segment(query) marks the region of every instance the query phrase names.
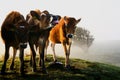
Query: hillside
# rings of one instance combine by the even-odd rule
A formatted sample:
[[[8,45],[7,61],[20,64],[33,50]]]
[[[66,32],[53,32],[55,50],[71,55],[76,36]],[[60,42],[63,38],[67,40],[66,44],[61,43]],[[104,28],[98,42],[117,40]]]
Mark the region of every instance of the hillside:
[[[52,68],[49,66],[50,61],[51,63],[52,61],[52,57],[50,54],[48,57],[48,62],[47,60],[46,65],[48,73],[49,74],[42,74],[40,71],[36,72],[37,73],[33,73],[32,74],[31,69],[29,65],[29,56],[27,57],[25,57],[25,66],[26,76],[23,76],[25,77],[19,75],[19,60],[20,59],[16,58],[15,63],[15,71],[13,72],[9,71],[9,66],[7,66],[7,73],[9,74],[4,75],[0,75],[0,80],[9,80],[7,79],[12,80],[120,80],[120,67],[118,67],[110,65],[100,63],[92,62],[87,61],[79,59],[71,59],[71,65],[72,67],[70,71],[67,70],[63,67],[59,67],[59,66]],[[64,63],[64,58],[60,57],[59,56],[58,61],[59,61],[63,63]],[[1,70],[2,61],[0,61],[0,68]],[[11,60],[10,58],[7,65],[10,65],[10,60]],[[38,62],[38,57],[37,60]],[[39,67],[38,69],[39,70]]]

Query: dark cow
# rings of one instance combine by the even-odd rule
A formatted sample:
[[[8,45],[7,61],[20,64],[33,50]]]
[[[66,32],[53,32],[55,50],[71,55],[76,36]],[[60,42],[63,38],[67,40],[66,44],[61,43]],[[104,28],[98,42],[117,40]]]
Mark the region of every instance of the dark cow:
[[[55,15],[51,14],[51,15],[53,18],[51,22],[51,25],[54,26],[60,22],[58,21],[62,18],[61,17],[60,15]]]
[[[55,52],[55,48],[54,50],[55,46],[56,43],[61,43],[63,46],[65,53],[66,58],[65,59],[65,65],[68,69],[70,67],[69,62],[70,48],[71,48],[72,40],[75,30],[76,26],[77,23],[80,22],[81,19],[76,20],[75,18],[71,17],[66,17],[66,15],[63,19],[62,17],[58,24],[54,26],[50,32],[49,36],[49,40],[50,40],[52,44],[51,44],[53,52],[54,61],[56,62],[57,60],[56,59]]]
[[[51,30],[51,26],[50,28],[49,26],[51,22],[51,16],[47,10],[46,10],[42,12],[41,13],[38,9],[37,11],[35,10],[31,11],[30,10],[30,14],[28,14],[26,19],[29,24],[30,25],[32,26],[30,31],[29,38],[29,43],[32,54],[31,55],[31,60],[30,62],[33,68],[34,73],[36,70],[36,62],[35,60],[36,54],[34,46],[36,46],[36,48],[39,48],[39,54],[40,58],[39,62],[39,66],[41,66],[43,73],[46,73],[46,70],[44,62],[44,51],[46,44],[47,39],[48,41],[49,31]]]
[[[5,46],[5,50],[4,63],[3,62],[1,73],[4,74],[5,72],[6,67],[6,63],[9,57],[9,51],[10,47],[13,47],[13,52],[14,50],[13,54],[13,58],[12,62],[10,66],[10,69],[13,70],[14,66],[14,61],[17,49],[20,49],[20,57],[19,55],[21,64],[20,67],[20,71],[23,75],[24,73],[24,61],[23,57],[24,57],[23,51],[24,53],[24,48],[28,47],[27,46],[26,42],[28,41],[28,34],[29,30],[28,28],[28,24],[25,20],[23,16],[23,15],[16,11],[12,11],[12,12],[8,14],[1,27],[1,36],[4,42]]]

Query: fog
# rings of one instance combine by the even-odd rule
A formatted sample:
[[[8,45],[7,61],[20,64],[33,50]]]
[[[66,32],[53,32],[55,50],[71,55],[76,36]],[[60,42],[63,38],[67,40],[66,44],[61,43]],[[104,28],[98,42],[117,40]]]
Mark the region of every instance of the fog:
[[[73,42],[71,49],[70,59],[71,58],[76,58],[90,61],[95,62],[100,62],[114,65],[119,66],[120,66],[120,40],[109,40],[107,41],[94,41],[92,45],[87,49],[86,46],[82,47],[80,46],[82,45],[77,44],[79,45],[74,45],[77,43]],[[56,51],[56,55],[59,56],[65,57],[64,50],[61,44],[56,44],[55,51]],[[4,53],[5,49],[4,51],[4,45],[2,40],[0,38],[0,60],[3,60]],[[25,49],[25,55],[29,55],[30,52],[29,45],[27,49]],[[50,46],[48,46],[47,54],[48,52],[48,54],[52,54],[52,51]],[[12,57],[12,47],[10,50],[10,57]],[[19,56],[19,52],[17,52],[17,56]]]
[[[74,45],[74,43],[72,44],[70,58],[77,58],[86,60],[94,62],[100,62],[114,65],[119,66],[120,66],[120,41],[118,40],[108,40],[106,41],[95,41],[90,48],[87,49],[86,46],[82,47],[80,46],[82,45],[77,44],[79,45]],[[64,56],[65,57],[64,51],[62,45],[58,44],[57,43],[55,50],[56,48],[56,55],[60,56]],[[52,51],[50,47],[49,46],[48,53],[50,53],[51,55]]]

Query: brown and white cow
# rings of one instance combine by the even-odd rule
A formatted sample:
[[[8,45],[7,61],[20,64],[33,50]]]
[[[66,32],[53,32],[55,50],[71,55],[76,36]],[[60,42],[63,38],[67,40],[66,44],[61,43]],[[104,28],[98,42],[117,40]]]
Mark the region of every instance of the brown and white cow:
[[[49,27],[49,26],[51,22],[51,14],[48,14],[50,13],[46,10],[42,12],[38,10],[37,11],[35,10],[32,11],[31,10],[29,14],[28,14],[26,19],[29,24],[30,25],[31,25],[29,37],[29,43],[32,54],[31,55],[31,60],[30,62],[33,68],[34,73],[36,70],[36,63],[35,59],[36,55],[35,48],[34,46],[36,46],[36,48],[39,48],[39,58],[40,56],[39,62],[39,66],[41,66],[43,73],[46,73],[46,70],[44,62],[44,51],[46,44],[47,39],[48,41],[49,31],[50,31],[52,27]]]
[[[76,20],[75,18],[71,17],[66,17],[66,15],[63,19],[62,17],[58,24],[53,27],[50,32],[49,39],[51,42],[51,44],[53,52],[53,56],[55,63],[57,60],[56,61],[55,48],[55,44],[57,43],[61,43],[63,46],[65,53],[66,58],[65,59],[65,65],[68,69],[70,67],[69,62],[70,48],[71,48],[72,40],[75,30],[77,23],[80,22],[81,19]]]
[[[9,57],[9,51],[10,47],[14,47],[13,48],[14,53],[13,51],[13,57],[12,62],[10,66],[10,69],[13,70],[14,66],[14,61],[17,49],[20,49],[20,57],[19,55],[21,64],[20,67],[20,71],[23,75],[24,73],[24,58],[23,60],[24,54],[24,48],[28,47],[27,46],[26,42],[28,41],[28,34],[29,30],[28,27],[29,27],[27,22],[25,20],[22,14],[16,11],[13,11],[9,13],[5,19],[1,27],[1,36],[4,42],[5,46],[5,51],[4,62],[2,66],[1,73],[4,74],[6,69],[6,63]]]

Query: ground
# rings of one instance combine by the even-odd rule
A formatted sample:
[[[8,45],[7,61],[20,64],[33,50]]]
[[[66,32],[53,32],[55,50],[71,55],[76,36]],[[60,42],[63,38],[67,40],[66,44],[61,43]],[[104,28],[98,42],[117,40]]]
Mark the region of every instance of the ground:
[[[111,65],[99,63],[86,61],[85,60],[77,59],[70,59],[71,69],[72,70],[67,70],[67,69],[63,67],[65,66],[61,67],[57,67],[59,66],[53,68],[49,66],[51,65],[50,64],[53,60],[51,55],[48,56],[48,61],[45,62],[45,63],[47,70],[48,74],[44,74],[40,72],[40,70],[39,66],[37,66],[37,70],[39,70],[35,73],[34,74],[31,70],[31,67],[29,65],[29,61],[30,57],[25,57],[25,71],[26,75],[25,76],[21,76],[19,73],[19,58],[16,58],[15,63],[15,69],[14,71],[10,71],[9,68],[9,64],[10,66],[11,59],[8,60],[6,72],[8,73],[4,75],[1,75],[0,73],[0,80],[9,80],[7,79],[12,80],[120,80],[120,67],[118,67]],[[63,63],[64,66],[64,58],[60,57],[58,57],[58,61]],[[0,61],[0,70],[3,62],[3,61]],[[37,56],[37,60],[38,62],[38,58]]]

